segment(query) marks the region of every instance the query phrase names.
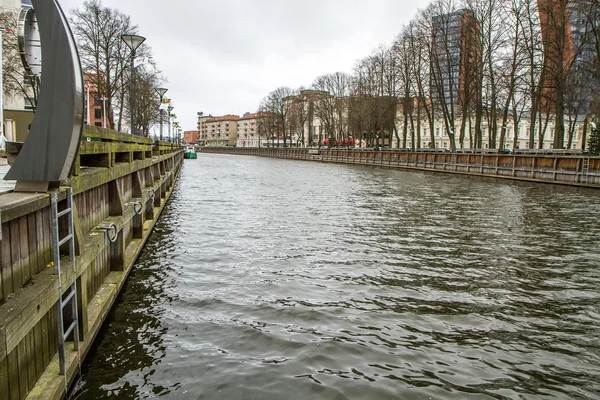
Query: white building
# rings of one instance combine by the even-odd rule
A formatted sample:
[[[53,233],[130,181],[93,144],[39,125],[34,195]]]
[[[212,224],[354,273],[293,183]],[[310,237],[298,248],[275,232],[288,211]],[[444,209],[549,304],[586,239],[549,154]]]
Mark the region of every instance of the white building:
[[[3,86],[3,104],[1,105],[4,111],[4,128],[6,135],[9,140],[24,141],[28,132],[28,128],[33,119],[33,106],[29,100],[23,95],[8,95]],[[16,23],[22,3],[30,6],[31,2],[28,0],[0,0],[0,13],[4,14],[9,13],[14,14],[9,18],[4,19],[13,21]],[[8,54],[7,49],[3,49],[3,63],[12,62],[21,62],[19,54]],[[17,26],[10,26],[12,33],[2,33],[2,35],[10,35],[16,41]],[[23,68],[23,82],[25,82],[25,71]],[[8,78],[4,76],[5,82]]]
[[[517,128],[517,134],[516,147],[514,146],[515,138],[514,122],[511,117],[507,122],[506,133],[504,144],[504,148],[509,150],[528,149],[529,145],[529,135],[530,123],[529,118],[523,117],[520,121]],[[435,122],[434,140],[435,139],[435,148],[451,148],[450,139],[443,121],[444,120],[440,119]],[[426,119],[421,121],[420,144],[420,148],[427,148],[431,147],[431,138],[428,121]],[[551,119],[547,124],[543,141],[542,149],[548,150],[553,148],[554,138],[554,123]],[[581,149],[583,144],[583,123],[576,122],[573,135],[571,149]],[[482,126],[482,148],[486,149],[490,148],[489,141],[489,130],[487,122],[484,120]],[[412,148],[419,148],[417,140],[417,132],[415,132],[415,144],[412,143],[411,126],[409,121],[407,140],[407,147]],[[475,145],[470,143],[469,127],[467,123],[465,134],[464,143],[462,148],[466,149],[475,148]],[[404,125],[404,117],[396,119],[396,127],[398,131],[400,140],[402,140]],[[534,149],[539,149],[539,127],[536,123],[536,133],[534,143]],[[498,148],[502,125],[502,121],[498,120],[498,131],[496,142]],[[568,120],[565,121],[565,146],[569,144],[568,135]],[[456,132],[455,142],[457,149],[461,148],[459,140],[459,132]],[[396,138],[394,137],[392,147],[398,147]],[[471,131],[473,137],[475,128],[471,126]],[[460,121],[457,121],[456,126],[460,128]]]

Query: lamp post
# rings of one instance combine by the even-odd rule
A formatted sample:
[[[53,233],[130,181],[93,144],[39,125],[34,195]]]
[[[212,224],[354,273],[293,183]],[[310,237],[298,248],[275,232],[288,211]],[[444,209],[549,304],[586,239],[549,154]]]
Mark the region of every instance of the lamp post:
[[[135,109],[136,105],[136,95],[135,72],[135,63],[136,51],[142,44],[147,38],[137,35],[125,34],[121,36],[121,38],[131,50],[131,65],[130,63],[131,71],[130,89],[131,125],[131,131],[132,135],[136,135],[136,113]]]
[[[169,138],[171,139],[171,143],[172,143],[171,124],[171,112],[173,111],[174,107],[171,105],[169,105],[167,109],[168,117],[168,121],[167,119],[168,124],[168,128]]]
[[[101,97],[100,99],[103,103],[103,128],[107,129],[107,123],[106,106],[106,101],[109,99],[105,97]]]
[[[159,113],[160,121],[160,141],[164,140],[163,139],[163,111],[161,107],[164,99],[164,96],[168,90],[167,88],[157,88],[156,91],[159,95],[160,99]]]
[[[86,111],[87,125],[91,125],[91,114],[90,95],[90,90],[92,86],[92,85],[88,83],[88,84],[85,85],[86,95]]]

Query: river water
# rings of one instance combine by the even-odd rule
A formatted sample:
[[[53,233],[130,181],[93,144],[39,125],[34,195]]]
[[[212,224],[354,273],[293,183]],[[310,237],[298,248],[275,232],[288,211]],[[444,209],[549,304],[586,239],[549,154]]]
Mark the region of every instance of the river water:
[[[509,399],[600,398],[600,194],[594,190],[463,176],[250,157],[200,154],[198,160],[186,160],[174,193],[83,368],[83,386],[78,399],[130,399],[162,397],[180,399]]]

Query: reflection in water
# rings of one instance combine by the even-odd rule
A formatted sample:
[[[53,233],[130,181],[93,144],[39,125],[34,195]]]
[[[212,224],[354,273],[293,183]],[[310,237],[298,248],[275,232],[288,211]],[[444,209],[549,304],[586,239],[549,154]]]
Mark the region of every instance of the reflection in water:
[[[281,399],[369,399],[600,398],[600,257],[597,192],[591,190],[459,176],[256,158],[204,154],[186,162],[177,189],[101,337],[84,370],[85,387],[80,398]]]

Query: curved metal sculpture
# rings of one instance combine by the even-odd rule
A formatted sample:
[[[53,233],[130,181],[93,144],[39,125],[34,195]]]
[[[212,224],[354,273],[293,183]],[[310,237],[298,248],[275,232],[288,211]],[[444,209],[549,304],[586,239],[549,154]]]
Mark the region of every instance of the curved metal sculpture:
[[[35,79],[39,79],[41,75],[41,60],[42,58],[39,28],[34,10],[31,6],[25,6],[21,8],[18,20],[18,41],[21,59],[23,65],[27,74]]]
[[[4,180],[17,180],[15,191],[29,191],[46,192],[49,187],[69,178],[73,169],[80,144],[83,126],[83,110],[84,106],[83,85],[83,75],[77,47],[67,19],[57,0],[32,0],[38,24],[42,48],[42,75],[39,99],[35,116],[26,141],[14,164],[6,176]]]

